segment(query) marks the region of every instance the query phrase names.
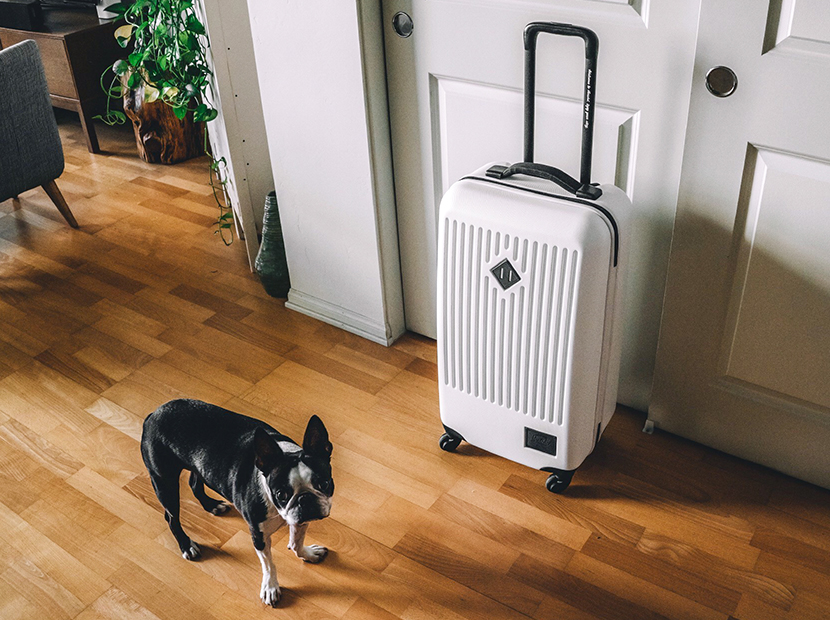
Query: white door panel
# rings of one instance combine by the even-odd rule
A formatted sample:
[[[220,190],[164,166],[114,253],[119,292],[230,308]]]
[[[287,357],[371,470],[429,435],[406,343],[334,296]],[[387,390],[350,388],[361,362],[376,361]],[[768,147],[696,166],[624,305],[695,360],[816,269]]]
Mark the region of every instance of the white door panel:
[[[438,122],[433,160],[438,163],[436,172],[441,178],[436,184],[442,196],[454,181],[470,173],[484,163],[495,161],[519,161],[522,156],[522,127],[523,94],[519,91],[437,77],[433,77],[434,88],[437,92],[438,112],[435,116]],[[600,183],[613,182],[624,190],[633,183],[628,174],[632,163],[636,112],[616,109],[601,105],[596,108],[595,117],[592,179]],[[561,161],[565,170],[578,171],[580,159],[582,101],[540,95],[536,103],[536,130],[539,135],[557,135],[557,141],[539,141],[535,156],[540,162]],[[505,119],[501,132],[494,135],[481,129],[492,124],[492,119]]]
[[[624,241],[629,249],[631,278],[627,285],[620,401],[645,410],[649,399],[672,223],[674,216],[688,106],[699,0],[609,2],[586,0],[513,1],[384,0],[386,52],[406,321],[408,329],[435,337],[436,214],[441,195],[454,181],[491,161],[521,161],[522,152],[523,27],[531,21],[573,22],[596,30],[600,40],[597,76],[597,127],[595,131],[593,181],[620,185],[633,200],[632,233]],[[536,159],[578,176],[580,136],[579,113],[584,67],[584,45],[580,39],[541,36],[538,41]],[[415,31],[407,39],[396,35],[390,24],[399,10],[412,16]]]
[[[771,5],[703,0],[687,142],[650,416],[663,428],[830,488],[830,320],[830,124],[830,12],[821,0],[775,0]],[[714,65],[729,65],[739,78],[734,95],[720,100],[705,90],[705,74]]]
[[[774,0],[770,4],[765,39],[764,52],[771,51],[774,47],[780,52],[788,52],[823,55],[827,53],[830,42],[830,11],[825,0]]]
[[[726,378],[830,409],[830,383],[827,379],[827,365],[830,348],[830,329],[816,330],[816,325],[826,324],[830,306],[830,253],[825,249],[830,233],[830,164],[790,154],[751,147],[749,157],[754,171],[746,201],[739,202],[739,210],[746,210],[739,248],[723,344],[722,371]]]

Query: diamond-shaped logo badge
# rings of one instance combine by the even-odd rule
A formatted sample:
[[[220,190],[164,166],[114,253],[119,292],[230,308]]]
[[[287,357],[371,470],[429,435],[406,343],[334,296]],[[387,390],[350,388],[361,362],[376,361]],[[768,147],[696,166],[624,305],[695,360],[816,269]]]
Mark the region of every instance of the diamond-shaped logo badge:
[[[512,265],[506,258],[490,270],[504,290],[506,290],[515,284],[521,279],[518,273]]]

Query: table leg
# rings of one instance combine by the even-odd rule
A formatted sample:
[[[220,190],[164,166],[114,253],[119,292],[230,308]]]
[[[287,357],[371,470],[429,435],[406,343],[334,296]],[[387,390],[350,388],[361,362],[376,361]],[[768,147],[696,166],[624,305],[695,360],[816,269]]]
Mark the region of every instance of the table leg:
[[[88,151],[92,153],[99,153],[100,150],[96,133],[91,114],[89,108],[85,106],[83,102],[79,102],[77,109],[79,114],[83,132],[86,139]]]

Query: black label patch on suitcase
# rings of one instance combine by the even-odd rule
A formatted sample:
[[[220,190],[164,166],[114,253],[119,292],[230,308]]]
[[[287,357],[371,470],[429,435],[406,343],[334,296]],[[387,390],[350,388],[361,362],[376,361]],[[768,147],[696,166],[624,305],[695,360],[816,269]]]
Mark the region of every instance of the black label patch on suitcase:
[[[525,427],[525,441],[524,446],[556,457],[557,438],[555,436],[540,432],[530,428]]]
[[[512,265],[506,258],[490,270],[504,290],[506,290],[518,282],[521,278],[518,273]]]

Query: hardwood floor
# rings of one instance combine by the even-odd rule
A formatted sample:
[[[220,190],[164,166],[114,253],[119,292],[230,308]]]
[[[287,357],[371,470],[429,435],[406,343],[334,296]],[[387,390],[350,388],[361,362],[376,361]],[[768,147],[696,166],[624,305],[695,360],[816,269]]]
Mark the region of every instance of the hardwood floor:
[[[170,167],[145,165],[136,158],[130,130],[101,129],[102,156],[87,153],[76,117],[60,117],[68,164],[59,184],[81,227],[72,231],[40,189],[0,205],[0,619],[198,619],[231,618],[466,619],[807,619],[830,618],[830,492],[663,433],[642,434],[643,415],[620,408],[597,449],[561,497],[544,490],[545,475],[463,445],[455,455],[440,451],[434,342],[409,334],[387,349],[288,310],[267,295],[249,271],[242,242],[226,249],[213,234],[214,217],[203,160]],[[137,450],[143,417],[161,403],[178,396],[201,398],[264,419],[298,440],[311,413],[321,414],[331,433],[336,494],[331,518],[310,526],[309,539],[332,549],[323,565],[305,565],[286,549],[287,532],[277,532],[273,549],[285,597],[276,611],[259,603],[260,568],[245,525],[236,513],[217,518],[201,510],[187,488],[183,495],[183,526],[204,548],[204,559],[191,564],[179,557]]]

